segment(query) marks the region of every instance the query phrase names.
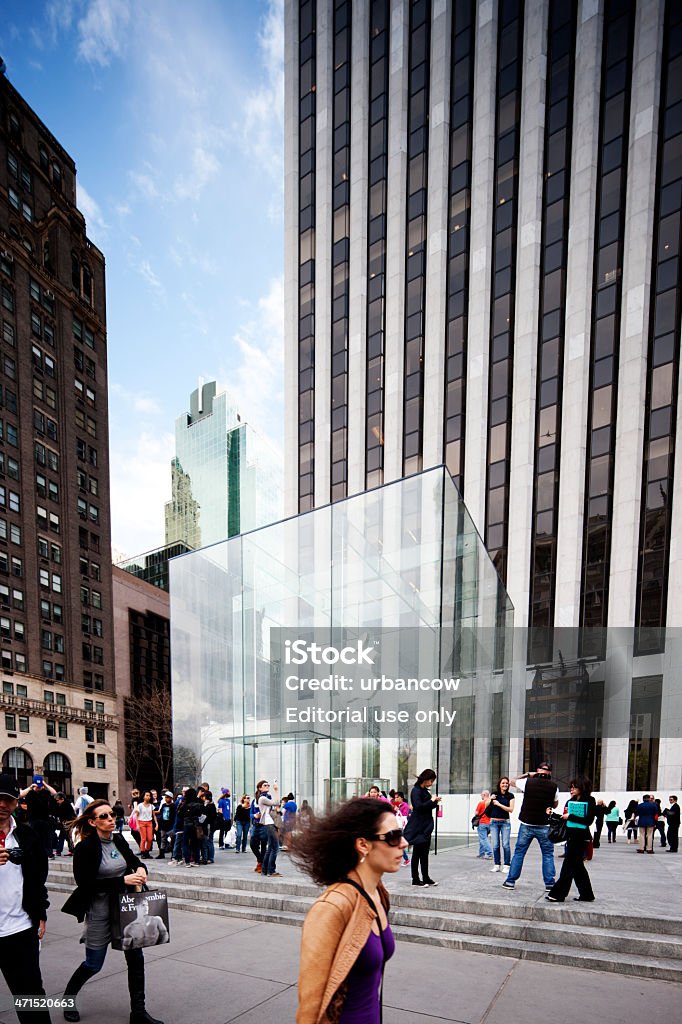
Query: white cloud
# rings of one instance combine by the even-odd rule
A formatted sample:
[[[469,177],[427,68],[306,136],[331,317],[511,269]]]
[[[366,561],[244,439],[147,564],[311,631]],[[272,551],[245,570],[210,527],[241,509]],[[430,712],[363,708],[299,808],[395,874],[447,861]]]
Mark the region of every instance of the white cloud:
[[[144,259],[140,263],[138,267],[139,273],[143,278],[152,288],[156,292],[161,295],[165,294],[165,289],[159,278],[154,272],[148,260]]]
[[[172,433],[142,431],[137,437],[125,439],[113,431],[110,454],[112,546],[133,555],[161,546],[165,541],[164,518],[164,502],[170,500],[171,482],[170,463],[174,453],[174,437]]]
[[[102,239],[106,236],[108,227],[101,209],[97,202],[90,194],[84,186],[81,181],[77,181],[77,206],[85,218],[87,231],[88,236],[94,240],[98,238]]]
[[[159,191],[149,171],[151,168],[147,165],[148,170],[144,172],[133,171],[129,172],[129,176],[136,190],[147,200],[155,200],[159,198]]]
[[[145,392],[134,392],[115,382],[110,385],[110,393],[115,395],[123,403],[129,406],[136,412],[151,417],[164,414],[160,403],[154,398]]]
[[[78,23],[79,42],[78,49],[79,56],[89,63],[107,67],[112,59],[122,56],[129,34],[128,29],[131,18],[131,10],[129,0],[92,0],[85,15]]]
[[[270,0],[259,34],[259,42],[266,81],[245,99],[243,113],[242,140],[245,149],[273,179],[281,189],[283,185],[283,132],[284,110],[284,9],[283,0]]]
[[[277,448],[281,448],[283,443],[283,356],[284,298],[283,277],[278,277],[271,282],[268,292],[260,298],[253,316],[242,324],[234,336],[239,358],[236,368],[221,371],[220,376],[236,399],[240,409],[251,424],[268,437]]]

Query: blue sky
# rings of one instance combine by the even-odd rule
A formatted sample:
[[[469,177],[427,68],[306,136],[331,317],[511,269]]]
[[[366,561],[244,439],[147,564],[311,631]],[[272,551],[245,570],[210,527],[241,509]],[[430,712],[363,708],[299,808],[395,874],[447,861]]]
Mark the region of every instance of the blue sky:
[[[282,359],[283,355],[283,0],[2,0],[0,48],[10,80],[77,163],[78,206],[86,217],[89,236],[106,256],[112,506],[112,542],[115,552],[135,554],[163,543],[163,504],[170,496],[170,466],[175,418],[184,412],[199,377],[218,379],[233,391],[246,416],[281,448],[283,435]]]

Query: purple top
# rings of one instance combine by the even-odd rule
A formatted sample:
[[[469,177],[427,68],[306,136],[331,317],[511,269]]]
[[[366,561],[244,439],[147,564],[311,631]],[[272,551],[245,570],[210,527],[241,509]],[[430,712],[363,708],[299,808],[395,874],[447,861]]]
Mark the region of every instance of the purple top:
[[[381,937],[371,931],[366,943],[354,964],[348,976],[348,991],[339,1024],[380,1024],[379,992],[384,961],[384,946],[386,962],[395,952],[395,941],[389,924],[383,932],[383,948]]]

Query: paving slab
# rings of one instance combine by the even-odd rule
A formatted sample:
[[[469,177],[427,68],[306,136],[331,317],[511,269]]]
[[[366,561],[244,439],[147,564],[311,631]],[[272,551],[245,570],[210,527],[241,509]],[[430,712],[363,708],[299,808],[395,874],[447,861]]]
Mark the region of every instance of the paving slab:
[[[452,950],[400,942],[386,970],[384,1024],[548,1024],[575,1024],[577,991],[590,1016],[608,1024],[637,1024],[661,1013],[666,1020],[678,1020],[682,985],[515,960],[504,956]],[[162,955],[146,954],[149,1011],[168,1024],[294,1024],[300,927],[210,917],[198,912],[174,910],[171,919],[172,940]],[[86,985],[80,999],[83,1024],[127,1024],[129,1015],[125,962],[121,953],[110,950],[103,972]],[[78,922],[63,915],[65,924],[43,944],[42,967],[48,995],[61,996],[65,982],[83,955]],[[17,1024],[4,986],[0,986],[0,1024]],[[61,1024],[61,1012],[54,1011],[53,1022]]]

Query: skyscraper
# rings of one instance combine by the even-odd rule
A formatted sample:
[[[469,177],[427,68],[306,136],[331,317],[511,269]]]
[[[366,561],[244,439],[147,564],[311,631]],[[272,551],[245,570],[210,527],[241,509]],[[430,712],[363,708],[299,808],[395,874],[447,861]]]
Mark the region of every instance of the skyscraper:
[[[176,419],[176,453],[172,463],[172,497],[165,507],[166,545],[181,542],[194,549],[214,543],[281,518],[281,468],[277,454],[249,423],[243,422],[231,395],[213,381],[201,384],[190,396],[190,411]]]
[[[498,0],[286,0],[286,508],[289,513],[306,510],[435,465],[447,464],[515,605],[516,625],[529,628],[525,661],[602,685],[607,719],[616,689],[631,741],[601,744],[602,785],[638,787],[644,778],[679,780],[680,756],[658,732],[661,721],[682,719],[679,679],[665,653],[665,634],[682,626],[682,515],[682,470],[676,448],[680,362],[680,228],[682,168],[682,11],[673,0]],[[556,650],[559,629],[573,630],[570,654]],[[517,684],[529,690],[536,671]]]
[[[110,548],[105,257],[87,237],[85,221],[76,204],[76,168],[73,160],[6,78],[0,74],[0,620],[3,703],[2,764],[26,785],[33,771],[43,770],[50,782],[69,792],[86,783],[92,795],[111,796],[117,780],[117,759]]]

